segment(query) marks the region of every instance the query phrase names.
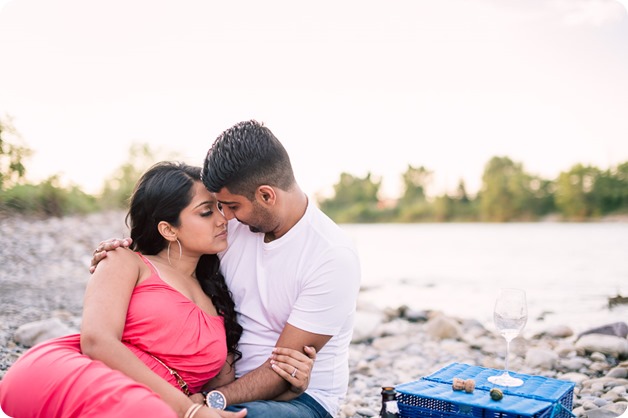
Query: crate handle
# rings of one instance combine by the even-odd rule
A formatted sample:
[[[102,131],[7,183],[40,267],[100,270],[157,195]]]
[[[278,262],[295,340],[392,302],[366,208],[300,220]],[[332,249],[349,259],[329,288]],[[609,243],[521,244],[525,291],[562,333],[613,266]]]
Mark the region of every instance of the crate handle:
[[[573,412],[568,409],[563,405],[559,402],[555,403],[552,409],[552,414],[551,412],[550,418],[553,418],[558,416],[562,411],[566,411],[569,415],[575,418],[576,416]]]

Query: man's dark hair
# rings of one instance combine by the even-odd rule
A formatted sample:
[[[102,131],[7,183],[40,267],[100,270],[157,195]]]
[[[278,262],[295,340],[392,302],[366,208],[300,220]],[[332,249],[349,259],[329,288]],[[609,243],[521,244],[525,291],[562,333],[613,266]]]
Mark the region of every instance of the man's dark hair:
[[[256,189],[261,185],[267,185],[288,191],[294,184],[295,180],[289,157],[284,147],[269,129],[262,124],[253,120],[238,123],[225,131],[216,139],[208,152],[203,165],[202,180],[207,189],[212,192],[217,192],[226,186],[230,193],[244,196],[253,202]]]

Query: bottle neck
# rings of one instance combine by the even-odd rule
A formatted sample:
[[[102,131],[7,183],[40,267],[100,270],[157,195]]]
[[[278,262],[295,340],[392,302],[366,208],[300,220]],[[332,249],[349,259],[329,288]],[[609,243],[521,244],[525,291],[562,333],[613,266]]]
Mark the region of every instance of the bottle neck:
[[[396,399],[396,391],[391,387],[383,387],[381,392],[382,396],[382,406],[380,414],[380,417],[385,418],[394,418],[398,417],[398,407]]]

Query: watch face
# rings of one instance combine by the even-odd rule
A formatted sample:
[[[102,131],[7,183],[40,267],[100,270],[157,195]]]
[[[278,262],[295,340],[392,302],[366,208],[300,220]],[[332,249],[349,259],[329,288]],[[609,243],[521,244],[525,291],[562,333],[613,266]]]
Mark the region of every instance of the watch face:
[[[217,391],[212,391],[207,394],[206,398],[206,402],[209,407],[223,410],[226,406],[226,400],[224,396],[221,392]]]

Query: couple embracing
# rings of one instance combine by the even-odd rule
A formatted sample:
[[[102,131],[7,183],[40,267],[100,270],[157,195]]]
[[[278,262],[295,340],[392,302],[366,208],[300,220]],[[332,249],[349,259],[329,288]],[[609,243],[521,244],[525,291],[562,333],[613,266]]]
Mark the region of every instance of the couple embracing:
[[[348,353],[360,280],[360,265],[356,249],[341,229],[315,206],[297,184],[287,151],[268,128],[255,121],[245,121],[225,130],[211,146],[201,168],[166,161],[152,166],[138,182],[132,195],[127,218],[131,239],[105,241],[97,248],[89,271],[93,273],[86,288],[81,333],[44,342],[28,350],[9,369],[0,383],[0,407],[11,417],[134,417],[138,416],[199,418],[204,417],[333,417],[348,388]]]

